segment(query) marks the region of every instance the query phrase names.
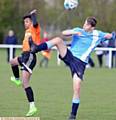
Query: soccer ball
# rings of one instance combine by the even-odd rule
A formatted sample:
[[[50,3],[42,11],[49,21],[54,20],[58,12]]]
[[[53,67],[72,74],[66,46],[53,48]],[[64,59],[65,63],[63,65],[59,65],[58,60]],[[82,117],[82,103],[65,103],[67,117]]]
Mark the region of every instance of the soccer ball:
[[[77,8],[79,3],[78,4],[78,0],[64,0],[64,8],[67,10],[72,10],[76,8]]]

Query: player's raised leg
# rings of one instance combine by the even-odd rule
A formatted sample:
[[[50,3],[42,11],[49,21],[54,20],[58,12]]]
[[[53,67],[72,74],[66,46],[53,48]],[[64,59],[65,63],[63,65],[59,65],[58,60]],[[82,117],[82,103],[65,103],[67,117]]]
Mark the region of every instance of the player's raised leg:
[[[61,57],[64,57],[66,55],[67,49],[67,48],[64,43],[62,38],[58,37],[56,37],[51,40],[43,43],[39,45],[35,45],[31,39],[30,40],[31,52],[34,53],[40,52],[40,51],[49,49],[53,47],[54,46],[56,46],[58,50]]]

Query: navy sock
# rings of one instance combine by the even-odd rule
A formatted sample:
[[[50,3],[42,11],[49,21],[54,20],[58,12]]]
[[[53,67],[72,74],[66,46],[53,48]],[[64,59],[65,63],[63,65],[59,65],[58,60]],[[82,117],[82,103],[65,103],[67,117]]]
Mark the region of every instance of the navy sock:
[[[19,76],[19,69],[17,64],[16,66],[12,66],[13,76],[14,74],[15,78],[17,78],[18,80]]]
[[[72,103],[72,110],[71,114],[75,116],[77,115],[77,111],[79,106],[79,103]]]
[[[45,43],[43,43],[37,46],[37,50],[38,52],[43,50],[47,50],[48,48],[46,41]]]
[[[25,88],[25,91],[29,102],[34,102],[34,96],[33,91],[31,87],[27,87],[29,88]]]

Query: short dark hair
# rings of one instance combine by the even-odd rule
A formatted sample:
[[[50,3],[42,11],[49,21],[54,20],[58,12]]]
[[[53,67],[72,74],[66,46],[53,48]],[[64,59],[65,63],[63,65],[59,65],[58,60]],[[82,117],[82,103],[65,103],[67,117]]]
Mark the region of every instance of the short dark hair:
[[[92,27],[95,27],[97,23],[97,21],[95,17],[89,17],[88,16],[87,21]]]
[[[30,18],[31,20],[31,15],[25,15],[24,17],[23,15],[23,20],[27,19],[25,18]]]

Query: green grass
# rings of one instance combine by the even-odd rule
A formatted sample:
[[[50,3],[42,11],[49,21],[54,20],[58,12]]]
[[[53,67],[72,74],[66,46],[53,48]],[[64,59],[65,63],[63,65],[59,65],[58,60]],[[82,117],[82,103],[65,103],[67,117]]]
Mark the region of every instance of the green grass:
[[[38,64],[33,73],[32,79],[31,79],[30,83],[33,88],[34,91],[36,104],[38,109],[38,114],[34,117],[40,116],[41,120],[67,120],[67,116],[69,115],[71,109],[72,89],[72,82],[70,73],[69,69],[62,64],[61,66],[56,66],[56,57],[55,52],[53,52],[51,61],[50,61],[48,69],[43,68],[39,68]],[[81,94],[81,102],[80,107],[78,113],[78,120],[115,120],[116,118],[116,74],[116,69],[110,69],[112,70],[105,68],[100,69],[98,68],[93,68],[91,69],[87,69],[85,73],[85,79],[82,83]],[[14,117],[16,116],[21,117],[25,116],[25,115],[28,110],[28,103],[25,96],[25,92],[23,91],[22,87],[18,87],[18,88],[11,83],[10,82],[10,77],[12,74],[10,66],[6,62],[5,50],[0,50],[0,62],[1,60],[0,67],[0,116],[3,117]],[[41,58],[40,54],[37,59]],[[19,54],[19,51],[16,53]]]

